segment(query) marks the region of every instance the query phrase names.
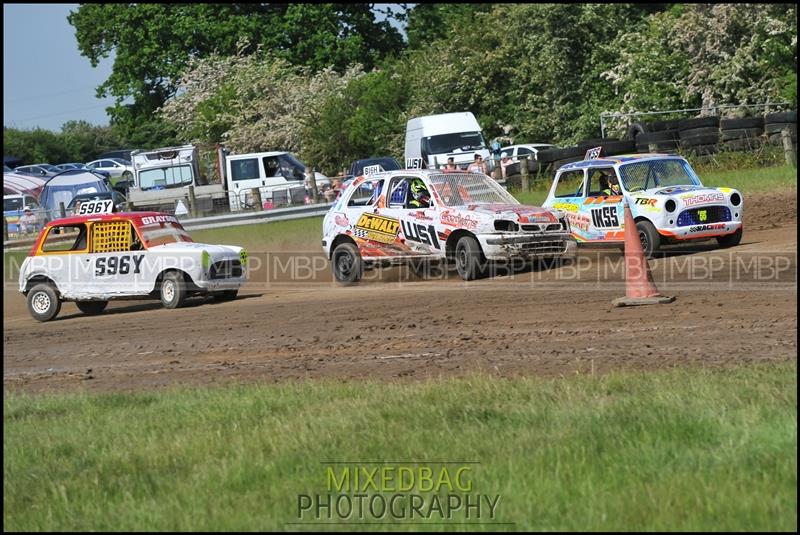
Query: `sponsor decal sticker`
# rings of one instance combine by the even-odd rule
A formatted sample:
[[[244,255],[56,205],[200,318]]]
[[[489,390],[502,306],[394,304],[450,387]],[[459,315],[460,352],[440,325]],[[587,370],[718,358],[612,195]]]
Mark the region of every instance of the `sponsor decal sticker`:
[[[587,215],[569,212],[566,215],[570,223],[570,227],[576,228],[583,231],[588,231],[591,221]]]
[[[436,249],[441,249],[435,228],[432,224],[427,226],[421,224],[403,220],[402,222],[403,234],[407,240],[419,242],[433,247]]]
[[[606,206],[601,208],[592,209],[591,212],[592,221],[595,227],[601,228],[620,227],[616,207]]]
[[[344,214],[336,214],[334,220],[336,224],[336,225],[345,227],[349,226],[349,221],[346,215]]]
[[[142,225],[146,225],[150,224],[166,222],[178,223],[178,219],[173,216],[148,216],[142,218]]]
[[[710,224],[693,226],[689,228],[689,232],[700,232],[704,231],[724,229],[726,225],[723,223],[719,223],[715,224]]]
[[[470,218],[469,216],[463,216],[459,214],[453,214],[448,211],[446,211],[441,214],[441,222],[442,224],[470,230],[474,230],[478,224],[478,220]]]
[[[578,212],[579,210],[578,205],[571,203],[554,203],[553,208],[561,210],[567,212]]]
[[[655,206],[657,202],[657,199],[651,198],[640,198],[642,197],[634,199],[636,200],[635,204],[638,205]]]
[[[360,216],[355,228],[354,234],[359,237],[364,238],[383,243],[391,243],[395,241],[400,225],[398,220],[372,214],[365,213]]]
[[[694,195],[686,195],[681,197],[686,207],[704,204],[718,202],[724,202],[725,198],[724,194],[721,192],[714,192],[712,193],[705,193]]]

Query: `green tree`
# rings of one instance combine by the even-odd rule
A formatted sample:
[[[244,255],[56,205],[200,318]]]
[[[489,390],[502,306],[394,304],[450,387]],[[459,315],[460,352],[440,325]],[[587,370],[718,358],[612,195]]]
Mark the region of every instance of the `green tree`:
[[[94,66],[113,52],[115,57],[111,76],[97,89],[98,97],[114,96],[117,104],[109,110],[115,130],[133,145],[157,144],[158,135],[170,140],[175,131],[153,119],[154,112],[175,94],[180,76],[192,58],[206,57],[213,53],[228,55],[236,53],[241,42],[248,43],[246,52],[253,52],[259,44],[294,64],[308,66],[315,71],[332,66],[342,73],[348,64],[359,62],[371,68],[375,61],[402,48],[403,44],[399,33],[387,21],[377,22],[368,4],[83,4],[67,18],[75,29],[79,50]],[[122,104],[127,99],[132,99],[132,104]]]

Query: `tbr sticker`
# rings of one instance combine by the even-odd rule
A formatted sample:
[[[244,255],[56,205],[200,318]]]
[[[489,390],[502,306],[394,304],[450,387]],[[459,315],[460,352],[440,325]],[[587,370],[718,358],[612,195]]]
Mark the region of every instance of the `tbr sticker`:
[[[364,213],[360,217],[354,229],[354,235],[358,237],[384,243],[391,243],[395,241],[400,225],[398,220],[372,214]]]

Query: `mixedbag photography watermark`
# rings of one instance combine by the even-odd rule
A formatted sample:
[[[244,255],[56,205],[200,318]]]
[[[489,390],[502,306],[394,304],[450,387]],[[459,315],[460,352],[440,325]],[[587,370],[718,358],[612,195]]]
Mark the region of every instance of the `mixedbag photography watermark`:
[[[295,508],[295,517],[300,523],[349,522],[453,522],[460,523],[497,521],[501,494],[481,491],[475,481],[480,463],[414,463],[326,462],[321,464],[320,477],[320,492],[298,493]]]

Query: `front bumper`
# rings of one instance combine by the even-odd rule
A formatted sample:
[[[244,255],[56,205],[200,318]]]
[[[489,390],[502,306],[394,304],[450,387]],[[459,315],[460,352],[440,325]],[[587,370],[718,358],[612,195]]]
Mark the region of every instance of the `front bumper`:
[[[245,284],[246,280],[245,276],[237,278],[217,279],[210,280],[206,279],[194,281],[195,285],[201,290],[208,291],[216,291],[233,290],[238,289]]]
[[[673,240],[684,240],[705,239],[727,235],[735,232],[743,226],[742,221],[730,221],[686,226],[672,229],[657,229],[659,233],[663,236]]]
[[[542,258],[574,258],[577,253],[577,244],[574,238],[568,233],[535,234],[517,233],[482,234],[477,236],[484,254],[488,260],[507,260],[513,258],[523,258],[527,259]]]

